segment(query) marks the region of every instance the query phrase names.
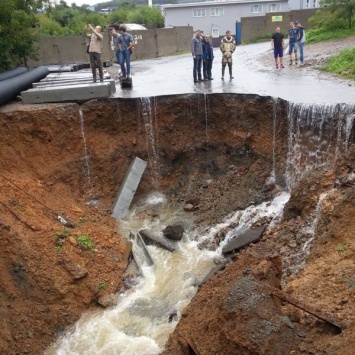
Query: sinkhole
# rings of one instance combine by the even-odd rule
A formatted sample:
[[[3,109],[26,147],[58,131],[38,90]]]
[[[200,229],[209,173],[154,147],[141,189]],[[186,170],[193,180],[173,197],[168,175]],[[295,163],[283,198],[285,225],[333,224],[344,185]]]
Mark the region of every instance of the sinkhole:
[[[83,104],[9,105],[0,109],[1,137],[1,172],[0,176],[3,278],[10,281],[4,295],[8,305],[2,316],[8,320],[5,341],[0,344],[0,350],[5,353],[22,349],[50,354],[157,354],[200,353],[204,340],[195,335],[187,335],[183,324],[176,327],[185,316],[184,311],[199,290],[220,278],[228,280],[228,269],[252,247],[225,254],[222,250],[233,237],[260,227],[266,238],[283,220],[299,222],[299,234],[293,247],[288,241],[273,250],[269,246],[241,263],[243,273],[224,300],[219,312],[246,312],[251,317],[239,334],[255,334],[245,343],[245,336],[233,335],[234,350],[267,351],[278,336],[284,336],[289,340],[279,352],[291,351],[298,338],[276,306],[258,283],[267,280],[273,288],[280,289],[290,275],[297,274],[305,266],[326,202],[337,194],[337,187],[346,186],[334,182],[315,187],[315,181],[336,180],[336,169],[350,164],[355,139],[354,128],[355,106],[342,104],[327,105],[298,104],[271,97],[237,94],[193,94],[131,99],[92,100]],[[113,205],[128,168],[136,156],[148,163],[127,215],[116,221],[111,216]],[[140,246],[142,235],[151,233],[162,237],[163,228],[177,224],[183,229],[182,238],[162,247],[153,243],[144,246],[148,251],[149,259]],[[231,354],[225,328],[213,345]],[[261,260],[269,265],[262,281],[252,266]],[[74,224],[75,228],[64,226],[57,221],[57,214]],[[350,168],[343,175],[350,186],[354,175]],[[263,316],[255,317],[255,305],[266,312]],[[247,293],[253,294],[253,303],[243,302]],[[138,262],[132,267],[131,248]],[[219,292],[214,284],[210,298]],[[288,234],[278,230],[279,235],[287,240]],[[10,320],[12,314],[18,314],[19,321]],[[224,315],[224,327],[229,321],[229,316]],[[17,332],[16,345],[10,339]],[[240,309],[234,309],[239,301]]]

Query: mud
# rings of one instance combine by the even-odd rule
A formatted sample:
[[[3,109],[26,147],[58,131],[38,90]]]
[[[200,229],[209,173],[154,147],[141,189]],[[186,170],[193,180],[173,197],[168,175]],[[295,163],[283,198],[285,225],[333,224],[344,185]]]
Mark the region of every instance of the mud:
[[[116,232],[116,222],[109,216],[116,194],[132,159],[137,155],[151,163],[138,189],[135,203],[147,193],[157,190],[164,192],[178,210],[191,203],[194,209],[182,213],[193,215],[195,226],[206,227],[220,221],[231,212],[272,198],[286,185],[284,176],[287,152],[287,107],[284,101],[278,100],[275,113],[274,98],[251,95],[218,94],[202,95],[165,96],[148,100],[130,99],[91,101],[84,104],[59,104],[28,106],[16,102],[0,108],[1,139],[0,180],[0,316],[2,323],[0,342],[0,354],[39,354],[85,311],[99,307],[98,302],[121,288],[129,250],[125,237]],[[170,337],[165,354],[351,354],[354,348],[355,330],[354,302],[355,298],[354,231],[354,135],[352,131],[350,151],[333,165],[324,166],[302,180],[285,209],[284,220],[271,231],[265,232],[260,242],[230,256],[228,266],[205,283],[183,313],[175,331]],[[271,296],[270,287],[281,289],[298,300],[328,313],[345,325],[340,334],[324,322]],[[320,194],[327,192],[312,242],[306,228],[312,223]],[[88,154],[85,159],[78,109],[82,109]],[[88,249],[77,243],[80,236],[89,236],[95,247]],[[65,228],[56,220],[59,214],[75,224],[75,228]],[[274,164],[278,186],[266,183]],[[274,139],[273,130],[274,113],[279,119]],[[90,180],[88,176],[87,160],[90,166]]]

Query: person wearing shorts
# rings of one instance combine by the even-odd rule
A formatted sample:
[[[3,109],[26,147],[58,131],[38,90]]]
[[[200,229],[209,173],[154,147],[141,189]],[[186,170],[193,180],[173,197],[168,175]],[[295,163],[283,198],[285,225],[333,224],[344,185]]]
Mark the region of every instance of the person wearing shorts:
[[[288,34],[289,42],[289,49],[288,53],[290,57],[290,65],[294,64],[293,63],[292,57],[292,53],[294,53],[295,61],[296,66],[298,64],[297,51],[297,44],[298,34],[298,30],[295,26],[294,22],[290,22],[290,29],[288,30],[289,36]]]
[[[280,27],[276,27],[276,31],[272,36],[271,42],[271,46],[274,51],[274,56],[276,69],[277,67],[278,69],[280,64],[280,68],[284,68],[283,61],[284,40],[284,36],[280,31]]]

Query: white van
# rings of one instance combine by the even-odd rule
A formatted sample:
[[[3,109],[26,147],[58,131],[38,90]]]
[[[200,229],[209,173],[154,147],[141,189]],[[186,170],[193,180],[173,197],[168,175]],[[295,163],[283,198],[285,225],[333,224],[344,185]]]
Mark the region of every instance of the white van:
[[[138,24],[130,23],[126,24],[121,24],[123,25],[127,28],[126,29],[128,32],[134,30],[147,30],[147,28],[142,25]]]

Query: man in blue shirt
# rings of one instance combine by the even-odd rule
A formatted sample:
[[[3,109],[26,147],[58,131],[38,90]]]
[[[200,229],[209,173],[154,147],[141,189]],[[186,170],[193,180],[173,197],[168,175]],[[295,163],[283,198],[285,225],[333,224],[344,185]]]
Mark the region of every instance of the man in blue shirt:
[[[290,25],[290,29],[288,30],[289,36],[288,34],[289,42],[289,50],[288,52],[290,56],[290,65],[294,64],[293,63],[292,58],[292,52],[294,52],[295,58],[295,62],[296,66],[298,64],[297,51],[297,46],[298,30],[295,26],[294,22],[291,22]]]
[[[300,58],[300,66],[303,66],[304,62],[304,59],[303,48],[306,41],[306,35],[304,27],[303,27],[299,21],[296,21],[295,23],[298,30],[298,35],[297,42],[299,49],[300,55],[299,60]]]
[[[130,77],[130,57],[132,52],[132,48],[134,45],[134,40],[132,35],[126,32],[126,27],[124,26],[120,26],[120,30],[123,34],[118,38],[119,54],[119,63],[121,67],[122,75],[122,79],[124,79]]]

